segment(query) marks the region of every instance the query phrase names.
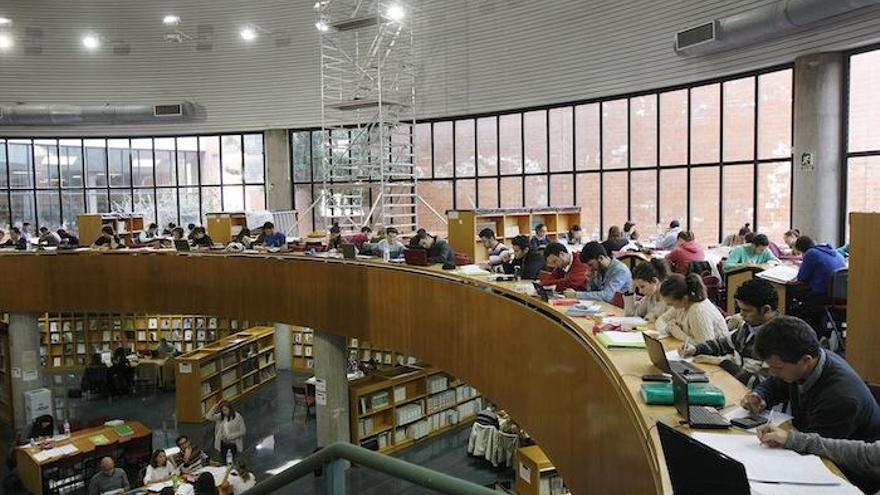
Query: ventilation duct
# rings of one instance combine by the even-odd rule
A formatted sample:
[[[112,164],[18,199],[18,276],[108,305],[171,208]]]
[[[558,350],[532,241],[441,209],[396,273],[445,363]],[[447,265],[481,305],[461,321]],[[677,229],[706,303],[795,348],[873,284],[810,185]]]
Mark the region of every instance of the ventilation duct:
[[[682,35],[692,32],[693,28],[677,33],[675,37],[675,51],[682,55],[702,55],[739,47],[756,42],[778,37],[826,19],[866,7],[880,5],[880,0],[780,0],[741,13],[714,20],[715,28],[713,35],[695,43],[681,43],[690,37]]]
[[[116,124],[161,122],[194,120],[197,106],[191,102],[155,105],[116,105],[86,106],[35,104],[22,104],[7,106],[0,106],[0,125],[45,126],[55,126],[85,124]]]

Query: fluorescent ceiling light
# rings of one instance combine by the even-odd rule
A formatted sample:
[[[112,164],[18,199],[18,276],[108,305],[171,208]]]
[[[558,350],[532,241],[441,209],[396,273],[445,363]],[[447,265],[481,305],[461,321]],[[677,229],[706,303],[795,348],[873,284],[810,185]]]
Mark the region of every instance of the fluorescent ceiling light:
[[[248,26],[241,29],[240,34],[241,38],[246,41],[253,41],[257,36],[256,30],[249,26]]]
[[[6,50],[10,48],[15,44],[11,36],[6,34],[0,34],[0,50]]]
[[[92,50],[97,49],[100,45],[100,39],[96,35],[92,34],[86,34],[82,39],[82,43],[85,48]]]
[[[4,17],[0,17],[0,26],[10,25],[12,24],[12,20],[8,18]]]
[[[317,22],[316,21],[315,26],[319,31],[324,32],[325,32],[329,30],[329,25],[328,27],[327,23],[322,20],[321,20]]]
[[[395,5],[388,6],[387,13],[388,18],[394,21],[400,21],[404,18],[405,14],[403,8],[399,5]]]
[[[166,15],[163,19],[163,24],[166,25],[172,26],[177,25],[180,23],[180,19],[178,16],[172,15]]]

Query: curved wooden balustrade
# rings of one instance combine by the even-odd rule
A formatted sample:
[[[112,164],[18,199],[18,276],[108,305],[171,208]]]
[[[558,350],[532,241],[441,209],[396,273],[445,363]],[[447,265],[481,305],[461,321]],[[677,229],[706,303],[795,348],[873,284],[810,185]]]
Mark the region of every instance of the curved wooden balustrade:
[[[0,293],[0,308],[5,311],[136,312],[196,313],[299,324],[365,340],[415,356],[457,375],[506,408],[543,448],[575,494],[595,493],[637,495],[664,492],[658,450],[650,435],[651,421],[639,408],[628,380],[616,369],[605,349],[584,332],[583,326],[555,310],[504,286],[434,270],[377,263],[321,259],[289,255],[236,255],[127,252],[58,255],[18,254],[0,255],[0,272],[8,279],[28,281],[26,285],[8,283]]]

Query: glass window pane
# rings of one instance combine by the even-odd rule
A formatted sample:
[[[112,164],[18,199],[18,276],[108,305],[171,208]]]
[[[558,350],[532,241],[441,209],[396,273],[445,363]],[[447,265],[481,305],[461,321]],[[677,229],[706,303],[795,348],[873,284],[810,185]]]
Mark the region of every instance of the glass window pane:
[[[223,211],[232,212],[236,212],[245,211],[244,206],[244,190],[243,186],[223,186]]]
[[[61,227],[74,232],[78,232],[77,223],[77,216],[85,213],[85,202],[83,190],[66,190],[61,193],[63,217]]]
[[[789,69],[759,76],[758,85],[759,89],[758,150],[760,159],[775,158],[787,158],[791,157],[792,101],[792,70]]]
[[[133,212],[143,215],[145,224],[147,224],[156,221],[156,211],[154,197],[154,193],[155,189],[152,188],[148,189],[134,189],[133,202]]]
[[[224,184],[243,184],[242,153],[242,135],[226,135],[222,137],[222,148],[221,152],[223,176],[222,179]]]
[[[755,77],[741,79],[725,82],[723,86],[724,116],[723,121],[724,161],[751,160],[754,155],[755,97]]]
[[[89,213],[107,213],[111,211],[109,204],[108,193],[106,189],[96,189],[94,190],[87,190],[86,201],[87,199],[86,211]]]
[[[546,111],[541,110],[524,113],[523,122],[525,134],[525,173],[543,172],[547,170],[547,115]]]
[[[501,194],[500,203],[500,207],[504,208],[509,207],[521,207],[524,205],[523,200],[523,190],[522,192],[523,183],[521,177],[504,177],[500,179],[500,190]]]
[[[691,170],[691,212],[690,229],[694,234],[696,239],[703,245],[712,244],[719,242],[719,184],[720,176],[719,167],[700,167]]]
[[[105,187],[108,185],[107,178],[107,158],[106,141],[102,139],[84,139],[86,170],[87,177],[86,184],[90,187]]]
[[[599,233],[600,225],[600,187],[599,174],[595,173],[587,174],[581,173],[576,175],[576,184],[577,190],[576,197],[576,204],[581,206],[581,226],[585,240],[597,240],[601,238]]]
[[[455,147],[456,177],[473,177],[476,171],[475,156],[475,152],[474,148],[475,142],[475,121],[470,119],[455,121]]]
[[[10,187],[15,188],[34,188],[32,163],[33,163],[31,144],[31,140],[14,139],[10,139],[7,144],[8,148],[8,164],[10,177],[9,178]],[[13,211],[14,222],[18,218]]]
[[[61,178],[61,185],[65,188],[83,188],[83,170],[82,147],[82,142],[76,139],[59,140],[59,162]]]
[[[111,190],[110,195],[110,212],[121,213],[128,213],[132,212],[132,207],[133,209],[131,192],[128,190]]]
[[[245,191],[245,210],[250,212],[264,210],[266,209],[265,200],[265,186],[246,186]]]
[[[37,191],[37,202],[38,220],[39,226],[45,226],[52,230],[56,230],[61,223],[60,200],[60,195],[58,191]]]
[[[494,178],[489,179],[478,179],[478,206],[481,208],[498,208],[498,181]]]
[[[522,173],[522,143],[521,114],[508,114],[499,116],[500,160],[500,173],[505,175]]]
[[[719,162],[720,141],[720,84],[715,84],[695,87],[691,91],[691,163],[696,164]]]
[[[630,112],[631,144],[632,148],[631,163],[633,167],[655,166],[657,162],[657,95],[647,95],[630,99]]]
[[[688,142],[688,97],[687,90],[679,90],[660,94],[660,165],[682,165],[687,164]]]
[[[34,162],[36,185],[37,188],[57,188],[59,184],[58,149],[56,140],[35,140],[33,149],[34,155]]]
[[[434,150],[433,155],[434,173],[436,178],[445,178],[452,177],[453,173],[453,148],[452,144],[453,126],[451,121],[433,123],[433,142]]]
[[[328,134],[324,131],[316,131],[312,133],[312,144],[311,149],[312,157],[312,177],[314,182],[323,182],[324,178],[324,151],[325,141],[324,137]]]
[[[767,163],[759,164],[758,191],[758,214],[757,227],[760,232],[766,234],[770,239],[781,240],[785,232],[791,228],[791,161]]]
[[[549,113],[550,125],[550,171],[569,171],[573,169],[573,107],[563,107],[551,109]]]
[[[553,207],[558,207],[574,205],[574,174],[555,174],[550,176],[550,194],[549,205]]]
[[[579,105],[575,109],[576,166],[577,170],[595,170],[599,168],[601,155],[599,133],[600,135],[600,121],[599,104]]]
[[[198,137],[199,148],[200,170],[200,183],[204,185],[209,185],[220,184],[221,179],[220,154],[220,141],[218,136]],[[220,211],[218,210],[208,210],[211,211]]]
[[[111,139],[107,141],[107,150],[110,182],[110,186],[123,187],[131,186],[130,144],[128,139]]]
[[[0,139],[0,187],[4,188],[8,187],[7,169],[6,148],[6,143],[4,139]],[[0,214],[3,214],[3,209],[0,207]],[[1,219],[0,221],[0,225],[5,225]],[[6,199],[7,203],[8,203],[8,196]],[[6,209],[8,210],[8,204]],[[8,212],[6,214],[8,217]]]
[[[754,226],[754,203],[753,199],[754,167],[751,163],[747,165],[725,166],[723,170],[723,215],[722,237],[737,232],[746,222]]]
[[[154,141],[155,152],[154,150],[155,164],[156,186],[172,186],[176,185],[175,163],[175,142],[174,138],[157,138]]]
[[[670,170],[661,170],[660,175],[660,224],[651,229],[649,224],[641,227],[641,236],[651,236],[659,233],[673,220],[679,220],[684,226],[687,215],[687,169],[672,169]]]
[[[630,178],[631,186],[631,209],[630,220],[636,223],[641,228],[648,228],[647,232],[651,232],[650,227],[656,223],[657,207],[657,174],[655,170],[648,171],[633,171]]]
[[[203,216],[209,213],[221,212],[222,210],[221,192],[220,187],[203,187],[201,190],[201,211]],[[201,217],[195,223],[201,226],[202,222]]]
[[[459,209],[472,209],[476,208],[476,201],[475,180],[471,179],[465,179],[463,180],[456,180],[455,185],[455,201],[454,208]]]
[[[612,172],[604,174],[603,181],[603,196],[602,209],[603,227],[605,232],[601,232],[604,236],[610,226],[616,225],[622,228],[624,222],[628,220],[628,213],[627,209],[629,192],[627,180],[627,172]]]
[[[177,188],[161,188],[156,190],[157,202],[157,223],[162,229],[170,223],[178,224]]]
[[[31,191],[12,191],[10,199],[11,201],[11,222],[16,225],[20,226],[24,222],[35,223],[36,215],[34,204],[34,193]]]
[[[852,212],[875,212],[880,211],[880,156],[850,158],[848,163],[847,208],[847,213]]]
[[[244,137],[244,167],[245,181],[250,184],[260,183],[264,183],[264,157],[263,134],[246,134]]]
[[[179,225],[185,226],[191,223],[196,224],[201,223],[199,189],[192,186],[192,188],[181,188],[179,191],[180,217],[180,221]]]
[[[540,175],[536,176],[525,176],[525,201],[524,206],[532,208],[548,206],[548,184],[546,175]]]
[[[602,158],[602,165],[604,169],[622,168],[626,167],[629,159],[628,154],[627,99],[602,102],[602,141],[603,145]]]
[[[850,59],[849,90],[849,139],[848,148],[850,152],[874,150],[880,150],[880,126],[876,126],[876,116],[880,114],[880,86],[880,49],[854,55]],[[853,163],[859,163],[858,167],[862,170],[866,170],[860,162],[851,162],[851,168]]]
[[[2,194],[0,194],[0,228],[7,232],[12,222],[10,217],[9,206],[9,201],[8,196],[5,192]]]
[[[498,151],[497,120],[495,116],[477,119],[477,133],[478,143],[477,143],[479,159],[478,164],[478,173],[482,176],[493,176],[498,174]]]
[[[419,178],[430,178],[432,175],[432,148],[431,123],[423,123],[421,124],[416,124],[414,135],[415,155],[415,161],[417,173]]]
[[[311,170],[309,141],[311,132],[306,131],[300,132],[293,132],[291,136],[293,175],[294,182],[306,182],[310,181],[311,174]]]
[[[154,186],[153,169],[152,139],[133,139],[131,142],[132,175],[133,184],[135,187]]]
[[[419,184],[419,192],[421,197],[438,213],[444,217],[447,210],[452,209],[453,203],[452,181],[446,180],[442,181],[436,180],[431,181],[424,181]],[[446,229],[445,223],[426,207],[423,202],[418,202],[417,213],[421,227],[432,233],[445,235]]]
[[[197,138],[193,137],[176,138],[177,158],[176,162],[177,169],[178,185],[182,186],[191,185],[198,185],[199,181],[198,154],[198,143]]]

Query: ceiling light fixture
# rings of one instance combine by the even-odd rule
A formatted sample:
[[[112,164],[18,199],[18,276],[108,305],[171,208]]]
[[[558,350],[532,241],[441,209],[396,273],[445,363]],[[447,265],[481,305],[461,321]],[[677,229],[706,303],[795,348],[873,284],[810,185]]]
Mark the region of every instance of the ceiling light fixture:
[[[179,24],[181,19],[178,16],[174,15],[166,15],[163,19],[163,24],[167,26],[175,26]]]
[[[405,16],[405,12],[403,8],[399,5],[394,4],[388,7],[386,14],[388,18],[393,21],[398,22],[402,20]]]
[[[257,31],[253,27],[249,26],[245,26],[245,27],[241,29],[240,34],[241,38],[246,41],[254,41],[257,37]]]
[[[93,50],[99,48],[101,43],[97,35],[91,34],[86,34],[82,39],[82,45],[87,49]]]
[[[5,26],[10,25],[12,24],[12,20],[8,18],[4,17],[0,17],[0,26]]]
[[[14,45],[14,41],[10,35],[4,33],[0,33],[0,50],[5,50],[9,49]]]
[[[328,24],[323,20],[319,20],[319,21],[315,23],[315,27],[320,31],[322,32],[326,32],[330,29],[329,28]]]

